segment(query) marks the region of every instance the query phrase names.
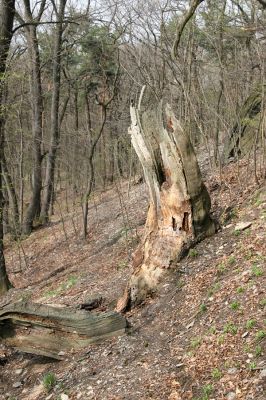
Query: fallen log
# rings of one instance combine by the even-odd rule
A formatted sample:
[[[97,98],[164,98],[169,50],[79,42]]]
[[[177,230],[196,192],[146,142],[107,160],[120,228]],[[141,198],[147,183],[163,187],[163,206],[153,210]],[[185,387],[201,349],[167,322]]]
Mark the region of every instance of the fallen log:
[[[83,309],[89,311],[93,310],[97,308],[102,305],[103,301],[103,297],[101,296],[92,296],[88,298],[81,304],[79,305],[80,309]]]
[[[115,312],[91,313],[84,310],[79,310],[69,307],[60,308],[34,303],[17,302],[0,308],[0,343],[2,342],[21,351],[25,352],[49,357],[60,360],[64,359],[64,354],[74,349],[78,349],[111,337],[117,336],[125,333],[127,322],[123,316]]]

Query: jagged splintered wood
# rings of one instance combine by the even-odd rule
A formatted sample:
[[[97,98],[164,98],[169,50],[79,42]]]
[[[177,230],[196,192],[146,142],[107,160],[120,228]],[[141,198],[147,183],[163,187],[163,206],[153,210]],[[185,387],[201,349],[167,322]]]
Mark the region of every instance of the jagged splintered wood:
[[[31,303],[18,302],[4,306],[0,310],[0,341],[21,351],[49,357],[59,360],[65,358],[61,355],[68,352],[73,349],[78,349],[111,337],[117,336],[125,333],[127,322],[125,318],[116,312],[93,313],[68,307],[62,308],[58,308],[40,304]]]
[[[192,244],[215,232],[215,225],[210,216],[210,210],[211,204],[209,195],[203,182],[195,154],[189,138],[182,128],[169,105],[164,108],[162,102],[144,108],[141,104],[145,89],[145,86],[142,90],[138,106],[131,104],[130,110],[131,116],[131,124],[129,132],[133,146],[142,165],[146,182],[149,190],[150,201],[143,239],[133,256],[134,271],[125,290],[123,297],[118,301],[117,310],[122,311],[130,305],[141,302],[147,294],[155,289],[164,271],[181,258],[184,253]]]

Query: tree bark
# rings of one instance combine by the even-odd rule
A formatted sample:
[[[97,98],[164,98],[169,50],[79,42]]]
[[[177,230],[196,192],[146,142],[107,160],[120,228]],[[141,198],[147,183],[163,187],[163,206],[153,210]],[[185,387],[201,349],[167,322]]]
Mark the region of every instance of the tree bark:
[[[84,239],[86,239],[88,231],[88,206],[89,198],[91,194],[93,187],[95,175],[93,160],[96,147],[102,135],[104,127],[106,122],[107,114],[107,106],[103,105],[101,105],[102,109],[102,118],[101,127],[100,127],[94,140],[90,147],[88,157],[88,170],[87,185],[86,190],[84,195],[83,208],[83,235]]]
[[[132,105],[130,109],[131,117],[131,124],[129,132],[133,146],[142,165],[146,182],[149,190],[150,202],[143,239],[133,256],[133,264],[135,270],[129,281],[123,297],[118,301],[117,310],[122,311],[127,307],[139,303],[144,300],[147,294],[155,290],[161,277],[167,269],[181,258],[192,244],[215,232],[215,225],[210,216],[210,197],[202,180],[200,171],[192,145],[188,136],[183,130],[168,104],[163,112],[162,102],[156,107],[150,108],[144,112]]]
[[[187,24],[193,16],[197,8],[204,0],[192,0],[190,5],[188,9],[181,19],[177,27],[174,43],[172,49],[172,57],[175,58],[177,57],[177,53],[179,45],[183,31]]]
[[[3,169],[4,153],[4,129],[5,123],[3,106],[4,108],[4,88],[5,82],[6,62],[12,37],[12,32],[15,10],[15,0],[2,0],[0,3],[0,172]],[[2,173],[0,173],[0,296],[7,292],[11,285],[7,275],[4,256],[3,235],[3,210],[4,206]]]
[[[26,28],[26,37],[29,51],[30,65],[30,79],[31,87],[32,109],[32,125],[33,147],[33,157],[32,180],[32,192],[30,202],[25,214],[22,231],[25,235],[29,235],[32,230],[34,219],[40,217],[41,203],[42,177],[42,162],[43,158],[41,149],[43,137],[42,117],[43,113],[43,98],[41,78],[41,65],[38,40],[37,35],[37,25],[28,25]],[[29,23],[33,21],[33,17],[29,1],[28,0],[24,0],[25,18],[25,22],[22,17],[17,15],[20,22],[24,23]],[[42,14],[39,14],[37,22],[40,20]]]
[[[7,193],[8,193],[9,201],[12,207],[12,220],[11,229],[12,233],[16,239],[19,237],[20,233],[20,219],[18,201],[17,196],[14,185],[12,181],[12,178],[8,170],[5,155],[4,156],[2,162],[2,173],[6,187]]]
[[[224,93],[224,65],[223,67],[224,61],[224,26],[225,12],[227,4],[227,0],[224,0],[221,9],[221,13],[219,17],[218,29],[217,36],[218,41],[217,46],[217,53],[219,61],[219,89],[217,102],[216,109],[216,122],[214,138],[214,163],[218,166],[220,162],[219,147],[219,139],[221,123],[221,118],[222,100]]]
[[[51,139],[47,162],[43,202],[41,212],[41,222],[47,222],[49,218],[49,209],[51,201],[54,182],[55,170],[56,157],[59,144],[59,135],[60,131],[59,126],[59,108],[60,92],[61,70],[61,56],[62,46],[63,24],[65,10],[66,0],[60,0],[59,11],[55,10],[57,17],[57,22],[56,26],[53,64],[53,90],[51,110]]]
[[[112,91],[108,99],[104,101],[97,101],[101,107],[101,124],[98,131],[95,136],[93,141],[91,137],[92,130],[90,114],[90,110],[88,97],[86,95],[87,115],[88,131],[89,135],[90,146],[88,156],[88,173],[86,190],[84,195],[83,208],[83,234],[84,240],[87,236],[88,230],[88,203],[93,187],[95,175],[93,160],[96,147],[101,137],[106,123],[107,117],[107,110],[109,105],[111,104],[115,97],[117,88],[119,74],[120,70],[119,64],[118,66],[114,80]]]
[[[27,235],[31,233],[34,219],[40,215],[42,180],[41,172],[42,156],[41,148],[42,138],[42,115],[43,111],[42,98],[41,72],[39,51],[36,33],[36,26],[30,26],[27,37],[29,46],[31,62],[31,84],[32,106],[32,122],[33,144],[33,161],[32,184],[32,192],[30,202],[26,212],[23,224],[23,233]]]

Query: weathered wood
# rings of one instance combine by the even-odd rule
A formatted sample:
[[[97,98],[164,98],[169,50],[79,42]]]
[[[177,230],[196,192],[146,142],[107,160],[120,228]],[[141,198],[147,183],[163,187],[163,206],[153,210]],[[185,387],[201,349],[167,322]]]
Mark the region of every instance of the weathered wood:
[[[107,312],[95,314],[89,312],[68,307],[58,308],[40,304],[19,302],[5,306],[0,309],[0,339],[5,343],[22,351],[48,356],[57,359],[62,359],[61,353],[84,347],[90,344],[99,342],[107,338],[119,335],[124,333],[127,325],[126,319],[116,312]]]
[[[181,258],[192,243],[214,233],[215,225],[210,215],[210,197],[202,180],[200,171],[193,148],[188,136],[184,131],[169,105],[164,108],[161,102],[148,107],[143,111],[141,107],[141,98],[144,92],[143,87],[138,107],[131,105],[131,124],[129,132],[133,146],[142,165],[146,182],[149,190],[150,201],[143,239],[133,256],[133,265],[135,269],[124,292],[124,296],[118,301],[117,310],[122,311],[130,304],[136,304],[142,301],[148,293],[155,289],[161,277],[170,266]]]
[[[93,296],[85,299],[85,301],[81,304],[80,305],[80,309],[88,310],[89,311],[97,308],[102,305],[103,301],[103,297],[101,296]]]

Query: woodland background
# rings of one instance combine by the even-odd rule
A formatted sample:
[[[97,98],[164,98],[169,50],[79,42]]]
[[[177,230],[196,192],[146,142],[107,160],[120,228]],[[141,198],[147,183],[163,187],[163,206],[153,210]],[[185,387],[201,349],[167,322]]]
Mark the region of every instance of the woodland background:
[[[66,0],[0,0],[0,369],[0,399],[38,400],[42,399],[175,400],[259,400],[265,398],[265,239],[266,116],[265,112],[266,44],[266,0],[94,0],[81,2]],[[107,324],[113,333],[124,333],[129,321],[128,335],[110,339],[100,345],[78,344],[84,333],[77,333],[75,324],[86,331],[94,317],[105,330]],[[157,104],[169,104],[171,118],[164,119],[162,143],[175,142],[175,153],[160,153],[150,116],[158,116]],[[147,133],[142,147],[155,163],[140,163],[134,147],[139,128]],[[62,328],[70,315],[74,316],[72,330]],[[160,161],[173,160],[171,174]],[[183,154],[175,138],[186,138]],[[135,296],[143,304],[132,303],[136,286],[142,296]],[[144,258],[138,257],[138,249],[147,250]],[[148,275],[152,284],[144,287],[143,283]],[[113,322],[105,324],[105,311]],[[51,319],[51,309],[55,315],[56,325]],[[86,315],[84,326],[78,322]],[[159,269],[164,277],[159,283]],[[178,260],[171,256],[178,251]]]
[[[140,169],[127,132],[130,122],[129,109],[130,101],[134,101],[142,86],[146,85],[157,99],[167,99],[189,135],[194,145],[203,147],[208,156],[210,168],[219,168],[224,160],[222,146],[235,128],[242,129],[243,123],[250,131],[248,151],[251,158],[256,160],[254,175],[265,168],[265,112],[258,113],[261,107],[264,111],[265,67],[265,14],[262,1],[204,1],[183,32],[177,58],[173,57],[172,50],[178,18],[186,9],[188,1],[164,1],[109,1],[78,4],[62,1],[57,4],[47,1],[34,2],[22,1],[17,4],[12,45],[4,78],[5,91],[2,109],[5,119],[4,159],[2,165],[4,184],[4,230],[13,234],[17,238],[30,233],[33,227],[45,223],[54,211],[58,193],[64,189],[66,208],[72,207],[74,201],[85,210],[93,188],[105,188],[119,177],[127,178],[140,174]],[[242,112],[247,100],[253,102],[257,102],[250,113]],[[85,212],[83,230],[86,237],[87,216]],[[258,143],[262,151],[257,155]]]

